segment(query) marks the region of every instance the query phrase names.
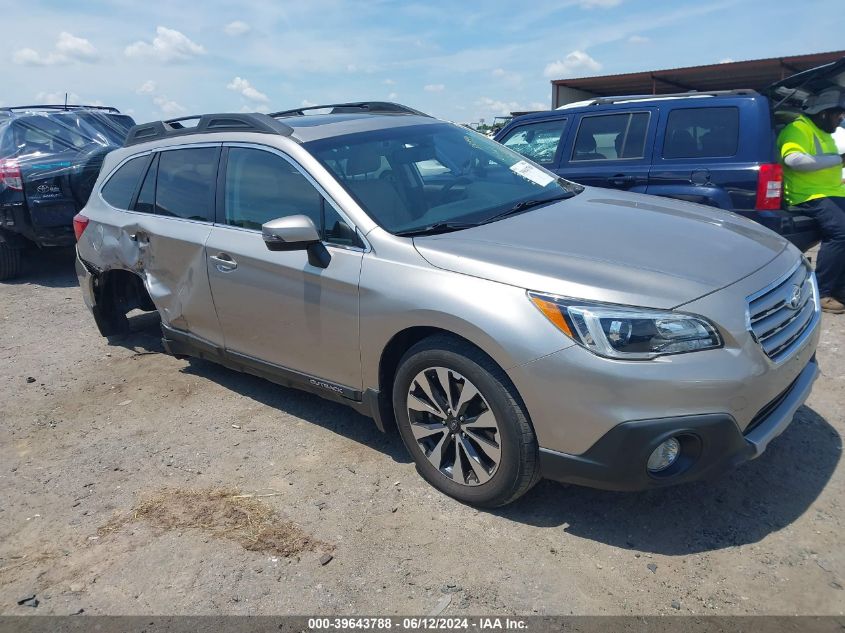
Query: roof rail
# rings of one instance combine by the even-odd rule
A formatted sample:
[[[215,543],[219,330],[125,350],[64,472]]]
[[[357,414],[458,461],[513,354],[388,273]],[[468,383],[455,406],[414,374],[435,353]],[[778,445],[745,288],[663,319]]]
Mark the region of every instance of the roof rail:
[[[259,113],[220,113],[180,117],[167,120],[146,123],[134,126],[129,131],[124,146],[129,146],[153,140],[181,136],[213,132],[248,132],[274,134],[288,136],[293,133],[293,128],[265,114]],[[183,125],[183,121],[197,120],[196,125]]]
[[[121,113],[116,107],[95,105],[73,104],[62,105],[56,104],[38,104],[34,105],[12,106],[0,107],[0,111],[4,111],[11,112],[21,110],[60,110],[89,109],[102,110],[114,113]]]
[[[596,97],[586,100],[593,102],[589,105],[600,105],[631,101],[660,100],[658,99],[700,96],[715,96],[738,95],[754,95],[758,94],[755,90],[747,89],[732,89],[734,90],[708,91],[691,91],[679,93],[674,93],[647,95],[639,95]]]
[[[365,101],[363,102],[355,102],[309,106],[277,112],[270,114],[270,117],[303,116],[306,111],[325,109],[331,108],[330,114],[347,113],[374,113],[382,114],[386,113],[403,114],[410,114],[424,116],[429,116],[429,115],[404,105],[390,102]]]

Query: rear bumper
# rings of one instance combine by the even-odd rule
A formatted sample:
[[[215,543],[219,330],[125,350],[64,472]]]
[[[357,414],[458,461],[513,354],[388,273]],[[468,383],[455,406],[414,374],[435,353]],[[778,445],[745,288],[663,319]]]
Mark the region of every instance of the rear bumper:
[[[87,264],[81,259],[77,249],[75,261],[75,270],[85,304],[91,311],[95,308],[96,302],[94,290],[94,275],[89,264]]]
[[[786,391],[764,408],[765,415],[748,427],[752,429],[744,434],[729,414],[699,415],[625,422],[614,427],[602,437],[587,451],[580,455],[572,455],[540,448],[541,475],[548,479],[608,490],[633,491],[673,485],[713,477],[742,463],[754,459],[764,452],[770,442],[784,431],[809,395],[818,373],[818,365],[813,357]],[[681,444],[681,456],[664,473],[650,474],[645,465],[654,448],[671,437],[677,437]]]
[[[766,211],[737,211],[738,213],[763,225],[781,235],[803,252],[808,250],[820,242],[821,237],[816,219],[799,213],[779,209]]]
[[[58,211],[53,210],[50,214],[45,215],[42,208],[36,211],[40,214],[34,218],[30,215],[31,211],[24,203],[6,204],[0,203],[0,229],[19,235],[41,247],[56,247],[71,246],[76,242],[72,226],[73,208],[66,205],[60,207]]]

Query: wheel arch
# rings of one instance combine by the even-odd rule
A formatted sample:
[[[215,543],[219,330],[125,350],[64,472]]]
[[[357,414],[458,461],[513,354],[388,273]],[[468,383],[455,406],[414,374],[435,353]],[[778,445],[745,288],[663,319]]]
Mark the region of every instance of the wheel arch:
[[[156,307],[147,289],[143,278],[135,272],[120,268],[115,268],[95,273],[93,281],[93,290],[94,304],[92,308],[97,326],[104,337],[126,334],[128,330],[128,322],[125,314],[134,309],[140,309],[147,312],[155,311]]]
[[[392,409],[391,396],[393,388],[393,383],[401,360],[405,353],[420,341],[435,336],[442,336],[450,338],[457,342],[470,345],[486,356],[493,363],[502,370],[503,375],[507,376],[506,369],[498,359],[478,343],[449,329],[431,325],[409,326],[393,334],[382,349],[378,362],[375,384],[381,399],[379,426],[384,430],[389,426],[395,426],[395,419]],[[521,396],[511,381],[515,392],[521,401]]]

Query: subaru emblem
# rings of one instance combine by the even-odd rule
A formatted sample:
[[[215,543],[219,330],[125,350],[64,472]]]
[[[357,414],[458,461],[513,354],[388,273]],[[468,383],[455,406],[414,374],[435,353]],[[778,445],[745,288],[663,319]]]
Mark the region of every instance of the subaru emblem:
[[[794,284],[790,298],[786,302],[786,306],[793,310],[797,310],[801,302],[802,294],[802,290],[800,286]]]

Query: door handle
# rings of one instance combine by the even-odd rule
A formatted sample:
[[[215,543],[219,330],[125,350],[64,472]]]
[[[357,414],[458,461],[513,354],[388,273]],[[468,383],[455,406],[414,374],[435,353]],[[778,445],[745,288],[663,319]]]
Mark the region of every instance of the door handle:
[[[224,273],[234,271],[238,265],[236,261],[231,256],[226,253],[220,253],[216,256],[210,256],[209,259],[214,263],[217,270]]]
[[[608,183],[615,186],[621,186],[633,184],[637,179],[633,176],[621,174],[618,174],[608,178]]]

